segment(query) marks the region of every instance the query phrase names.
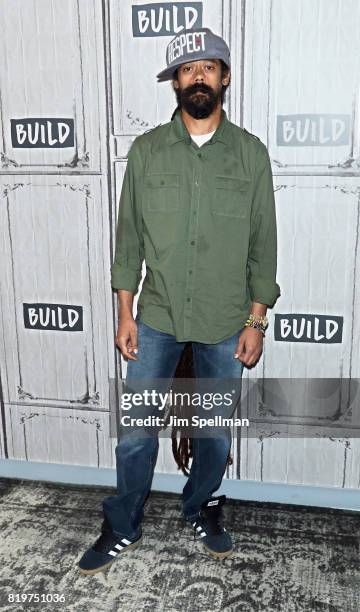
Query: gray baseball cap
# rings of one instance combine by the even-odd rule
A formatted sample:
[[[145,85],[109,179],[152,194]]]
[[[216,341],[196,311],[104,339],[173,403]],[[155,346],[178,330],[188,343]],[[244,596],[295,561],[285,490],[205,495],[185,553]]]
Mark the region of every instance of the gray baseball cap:
[[[167,68],[160,72],[157,76],[159,81],[172,80],[174,71],[181,65],[188,62],[204,59],[221,59],[230,69],[230,52],[227,44],[220,36],[216,35],[208,28],[193,28],[184,30],[178,34],[168,43],[166,56],[167,62]]]

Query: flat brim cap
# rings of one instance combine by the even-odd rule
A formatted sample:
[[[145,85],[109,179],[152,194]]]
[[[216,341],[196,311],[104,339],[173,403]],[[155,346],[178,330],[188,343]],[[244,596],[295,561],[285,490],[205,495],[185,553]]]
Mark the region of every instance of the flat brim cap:
[[[183,64],[189,62],[205,59],[218,59],[223,61],[230,69],[230,53],[229,48],[224,39],[214,33],[208,28],[193,28],[184,30],[173,38],[168,45],[166,55],[167,67],[156,75],[159,81],[172,80],[175,69]]]

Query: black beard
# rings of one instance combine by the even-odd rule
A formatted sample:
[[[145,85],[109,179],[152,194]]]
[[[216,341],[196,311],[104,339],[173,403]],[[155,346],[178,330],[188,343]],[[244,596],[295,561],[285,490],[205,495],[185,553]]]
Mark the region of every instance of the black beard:
[[[218,102],[221,98],[221,88],[218,93],[209,86],[205,84],[200,83],[198,84],[194,84],[181,90],[179,88],[175,90],[178,106],[180,108],[184,108],[190,116],[196,119],[203,119],[209,117],[216,107]],[[199,92],[206,94],[208,94],[199,96],[193,95]]]

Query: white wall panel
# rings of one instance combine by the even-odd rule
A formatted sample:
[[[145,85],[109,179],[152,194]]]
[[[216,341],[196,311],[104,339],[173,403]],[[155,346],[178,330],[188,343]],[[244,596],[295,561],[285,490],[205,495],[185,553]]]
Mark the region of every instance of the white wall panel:
[[[100,99],[103,95],[101,65],[102,48],[101,3],[96,0],[1,0],[1,21],[0,52],[2,59],[0,66],[0,79],[1,89],[0,172],[41,171],[70,173],[73,168],[81,172],[98,171],[105,160],[101,160],[101,128],[104,118],[100,113],[102,103]],[[10,118],[26,118],[31,117],[58,117],[74,119],[75,125],[74,145],[70,148],[14,148],[12,144],[9,123]]]
[[[355,290],[360,278],[359,255],[357,246],[359,223],[359,204],[360,182],[358,178],[338,179],[334,177],[274,177],[277,211],[278,241],[278,276],[282,293],[270,315],[295,312],[304,313],[321,313],[329,315],[344,315],[343,342],[334,344],[314,343],[275,342],[269,333],[265,343],[265,358],[257,365],[257,376],[262,372],[267,377],[294,378],[329,378],[358,376],[359,364],[356,355],[358,348],[358,337],[355,330],[360,305]]]
[[[280,438],[273,436],[268,428],[258,424],[258,437],[244,438],[243,445],[246,449],[241,464],[241,478],[266,482],[275,482],[279,483],[313,485],[328,487],[359,488],[359,477],[358,470],[354,469],[354,461],[360,450],[359,438],[334,437],[330,429],[320,431],[319,436],[308,438],[304,437],[301,427],[297,426],[289,428],[292,433],[291,437],[287,437],[288,428],[281,425],[274,427],[273,431],[281,433],[284,437]]]
[[[244,124],[251,131],[256,133],[267,145],[275,167],[285,173],[328,173],[359,174],[360,136],[360,46],[358,34],[358,26],[360,22],[360,4],[355,0],[344,2],[340,0],[305,0],[296,3],[283,0],[248,0],[246,4],[246,32],[245,93],[246,99]],[[321,146],[277,146],[276,121],[277,115],[348,115],[350,123],[350,137],[347,144],[335,146],[327,141],[329,134],[324,131]],[[309,123],[310,137],[312,129],[315,142],[319,141],[319,116],[315,122]],[[301,138],[306,134],[305,116],[300,130]]]
[[[6,422],[8,435],[9,458],[30,461],[46,462],[70,465],[83,465],[97,467],[114,467],[115,457],[114,450],[115,440],[110,438],[109,415],[106,411],[53,408],[40,406],[19,405],[5,405]]]
[[[106,340],[105,299],[105,280],[103,274],[104,252],[105,243],[101,241],[102,201],[99,181],[91,177],[72,177],[71,181],[44,176],[33,177],[17,182],[13,180],[4,186],[0,203],[1,225],[3,232],[1,244],[1,266],[3,282],[2,307],[7,322],[4,332],[8,386],[5,400],[14,402],[27,400],[33,403],[60,404],[108,405]],[[57,305],[80,306],[83,314],[83,330],[73,331],[65,319],[62,323],[64,330],[24,328],[23,303],[50,304],[57,312]]]

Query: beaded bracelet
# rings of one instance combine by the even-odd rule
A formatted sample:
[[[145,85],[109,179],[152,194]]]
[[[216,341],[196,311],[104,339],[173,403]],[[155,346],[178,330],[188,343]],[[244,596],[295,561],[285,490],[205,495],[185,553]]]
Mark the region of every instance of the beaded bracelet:
[[[250,314],[245,324],[245,326],[254,327],[252,328],[259,329],[262,333],[264,337],[265,335],[265,331],[268,325],[268,320],[266,316],[265,316]]]

